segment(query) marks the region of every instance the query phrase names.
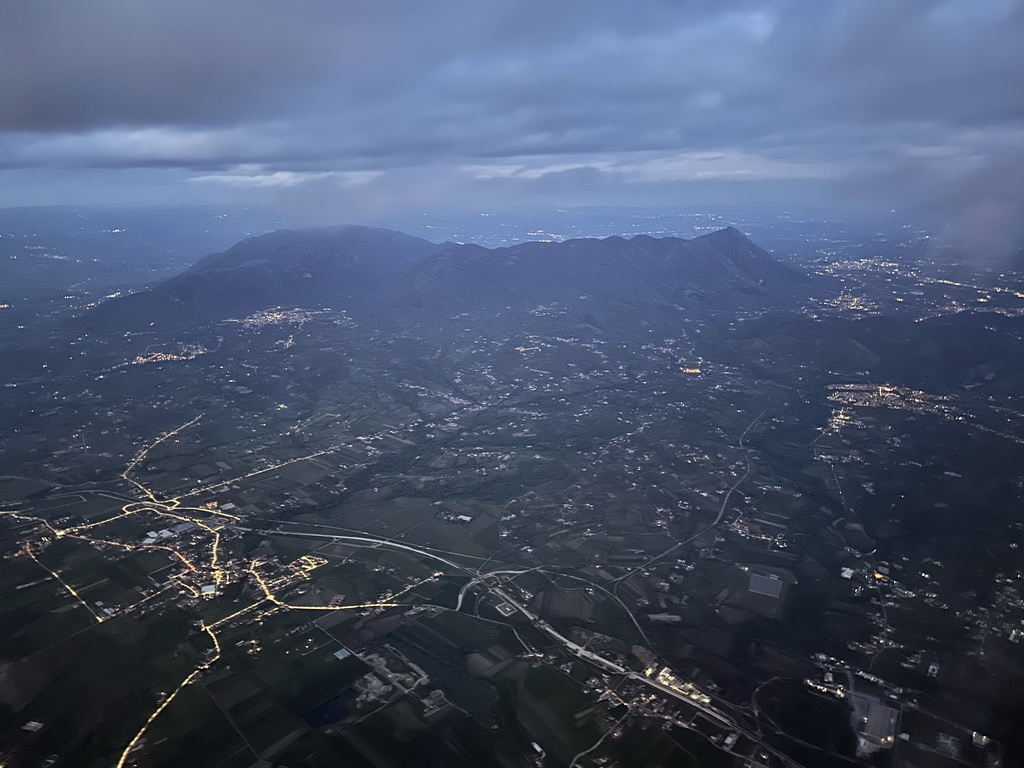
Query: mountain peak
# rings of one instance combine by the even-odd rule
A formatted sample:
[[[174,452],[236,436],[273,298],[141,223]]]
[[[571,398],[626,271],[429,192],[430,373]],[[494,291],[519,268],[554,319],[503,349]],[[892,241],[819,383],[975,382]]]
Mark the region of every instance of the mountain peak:
[[[725,242],[728,241],[748,243],[753,243],[745,234],[732,225],[723,228],[703,236],[706,238]]]
[[[357,225],[339,225],[298,230],[281,229],[244,240],[222,253],[213,254],[201,260],[191,267],[189,272],[194,273],[215,269],[235,268],[256,264],[275,264],[277,269],[297,268],[301,266],[304,272],[309,261],[317,261],[324,264],[356,266],[358,262],[376,262],[380,265],[407,263],[437,250],[441,247],[422,239],[391,230]]]

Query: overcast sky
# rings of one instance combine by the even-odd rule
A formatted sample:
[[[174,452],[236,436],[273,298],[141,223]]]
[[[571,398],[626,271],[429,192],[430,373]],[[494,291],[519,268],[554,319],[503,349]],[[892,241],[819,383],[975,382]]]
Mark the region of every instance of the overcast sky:
[[[981,226],[1024,216],[1024,0],[694,0],[625,2],[605,0],[174,0],[0,0],[0,205],[71,203],[119,204],[213,202],[266,203],[354,220],[401,211],[522,204],[678,205],[705,202],[926,206]]]

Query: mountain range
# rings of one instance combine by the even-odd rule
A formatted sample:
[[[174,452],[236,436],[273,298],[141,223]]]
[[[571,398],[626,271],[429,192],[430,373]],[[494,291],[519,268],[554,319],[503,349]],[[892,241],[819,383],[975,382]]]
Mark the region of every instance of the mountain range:
[[[297,231],[282,230],[242,241],[226,251],[207,256],[182,273],[149,289],[104,303],[84,316],[87,323],[103,327],[158,325],[164,327],[204,324],[276,306],[327,307],[358,313],[441,315],[471,311],[530,310],[543,305],[575,306],[587,303],[588,312],[616,305],[643,307],[662,305],[715,308],[767,306],[790,295],[810,278],[783,264],[731,227],[692,239],[641,236],[525,243],[507,248],[489,249],[470,244],[434,243],[394,231],[358,226],[344,226]]]

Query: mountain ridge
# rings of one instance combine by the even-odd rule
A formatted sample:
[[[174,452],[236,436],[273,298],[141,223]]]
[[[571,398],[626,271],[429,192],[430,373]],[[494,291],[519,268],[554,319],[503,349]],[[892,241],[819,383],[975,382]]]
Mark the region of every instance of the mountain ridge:
[[[474,310],[509,309],[530,310],[541,305],[608,304],[700,306],[725,308],[772,302],[789,295],[810,278],[783,264],[732,227],[690,239],[638,235],[634,237],[583,238],[554,242],[533,241],[490,250],[474,244],[435,243],[387,229],[347,225],[303,230],[280,230],[242,241],[222,252],[206,256],[178,275],[145,291],[108,301],[83,316],[85,322],[101,326],[134,324],[186,325],[212,322],[276,306],[323,307],[369,313],[454,313]]]

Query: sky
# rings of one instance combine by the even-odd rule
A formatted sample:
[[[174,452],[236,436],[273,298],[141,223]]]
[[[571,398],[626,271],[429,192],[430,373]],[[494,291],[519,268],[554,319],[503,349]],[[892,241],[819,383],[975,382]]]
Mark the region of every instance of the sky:
[[[39,0],[0,2],[0,205],[253,204],[323,220],[356,221],[399,213],[523,205],[597,205],[664,206],[723,203],[901,208],[934,212],[964,232],[998,232],[1010,243],[1024,235],[1024,0],[645,0],[631,3],[606,0],[174,0]]]

